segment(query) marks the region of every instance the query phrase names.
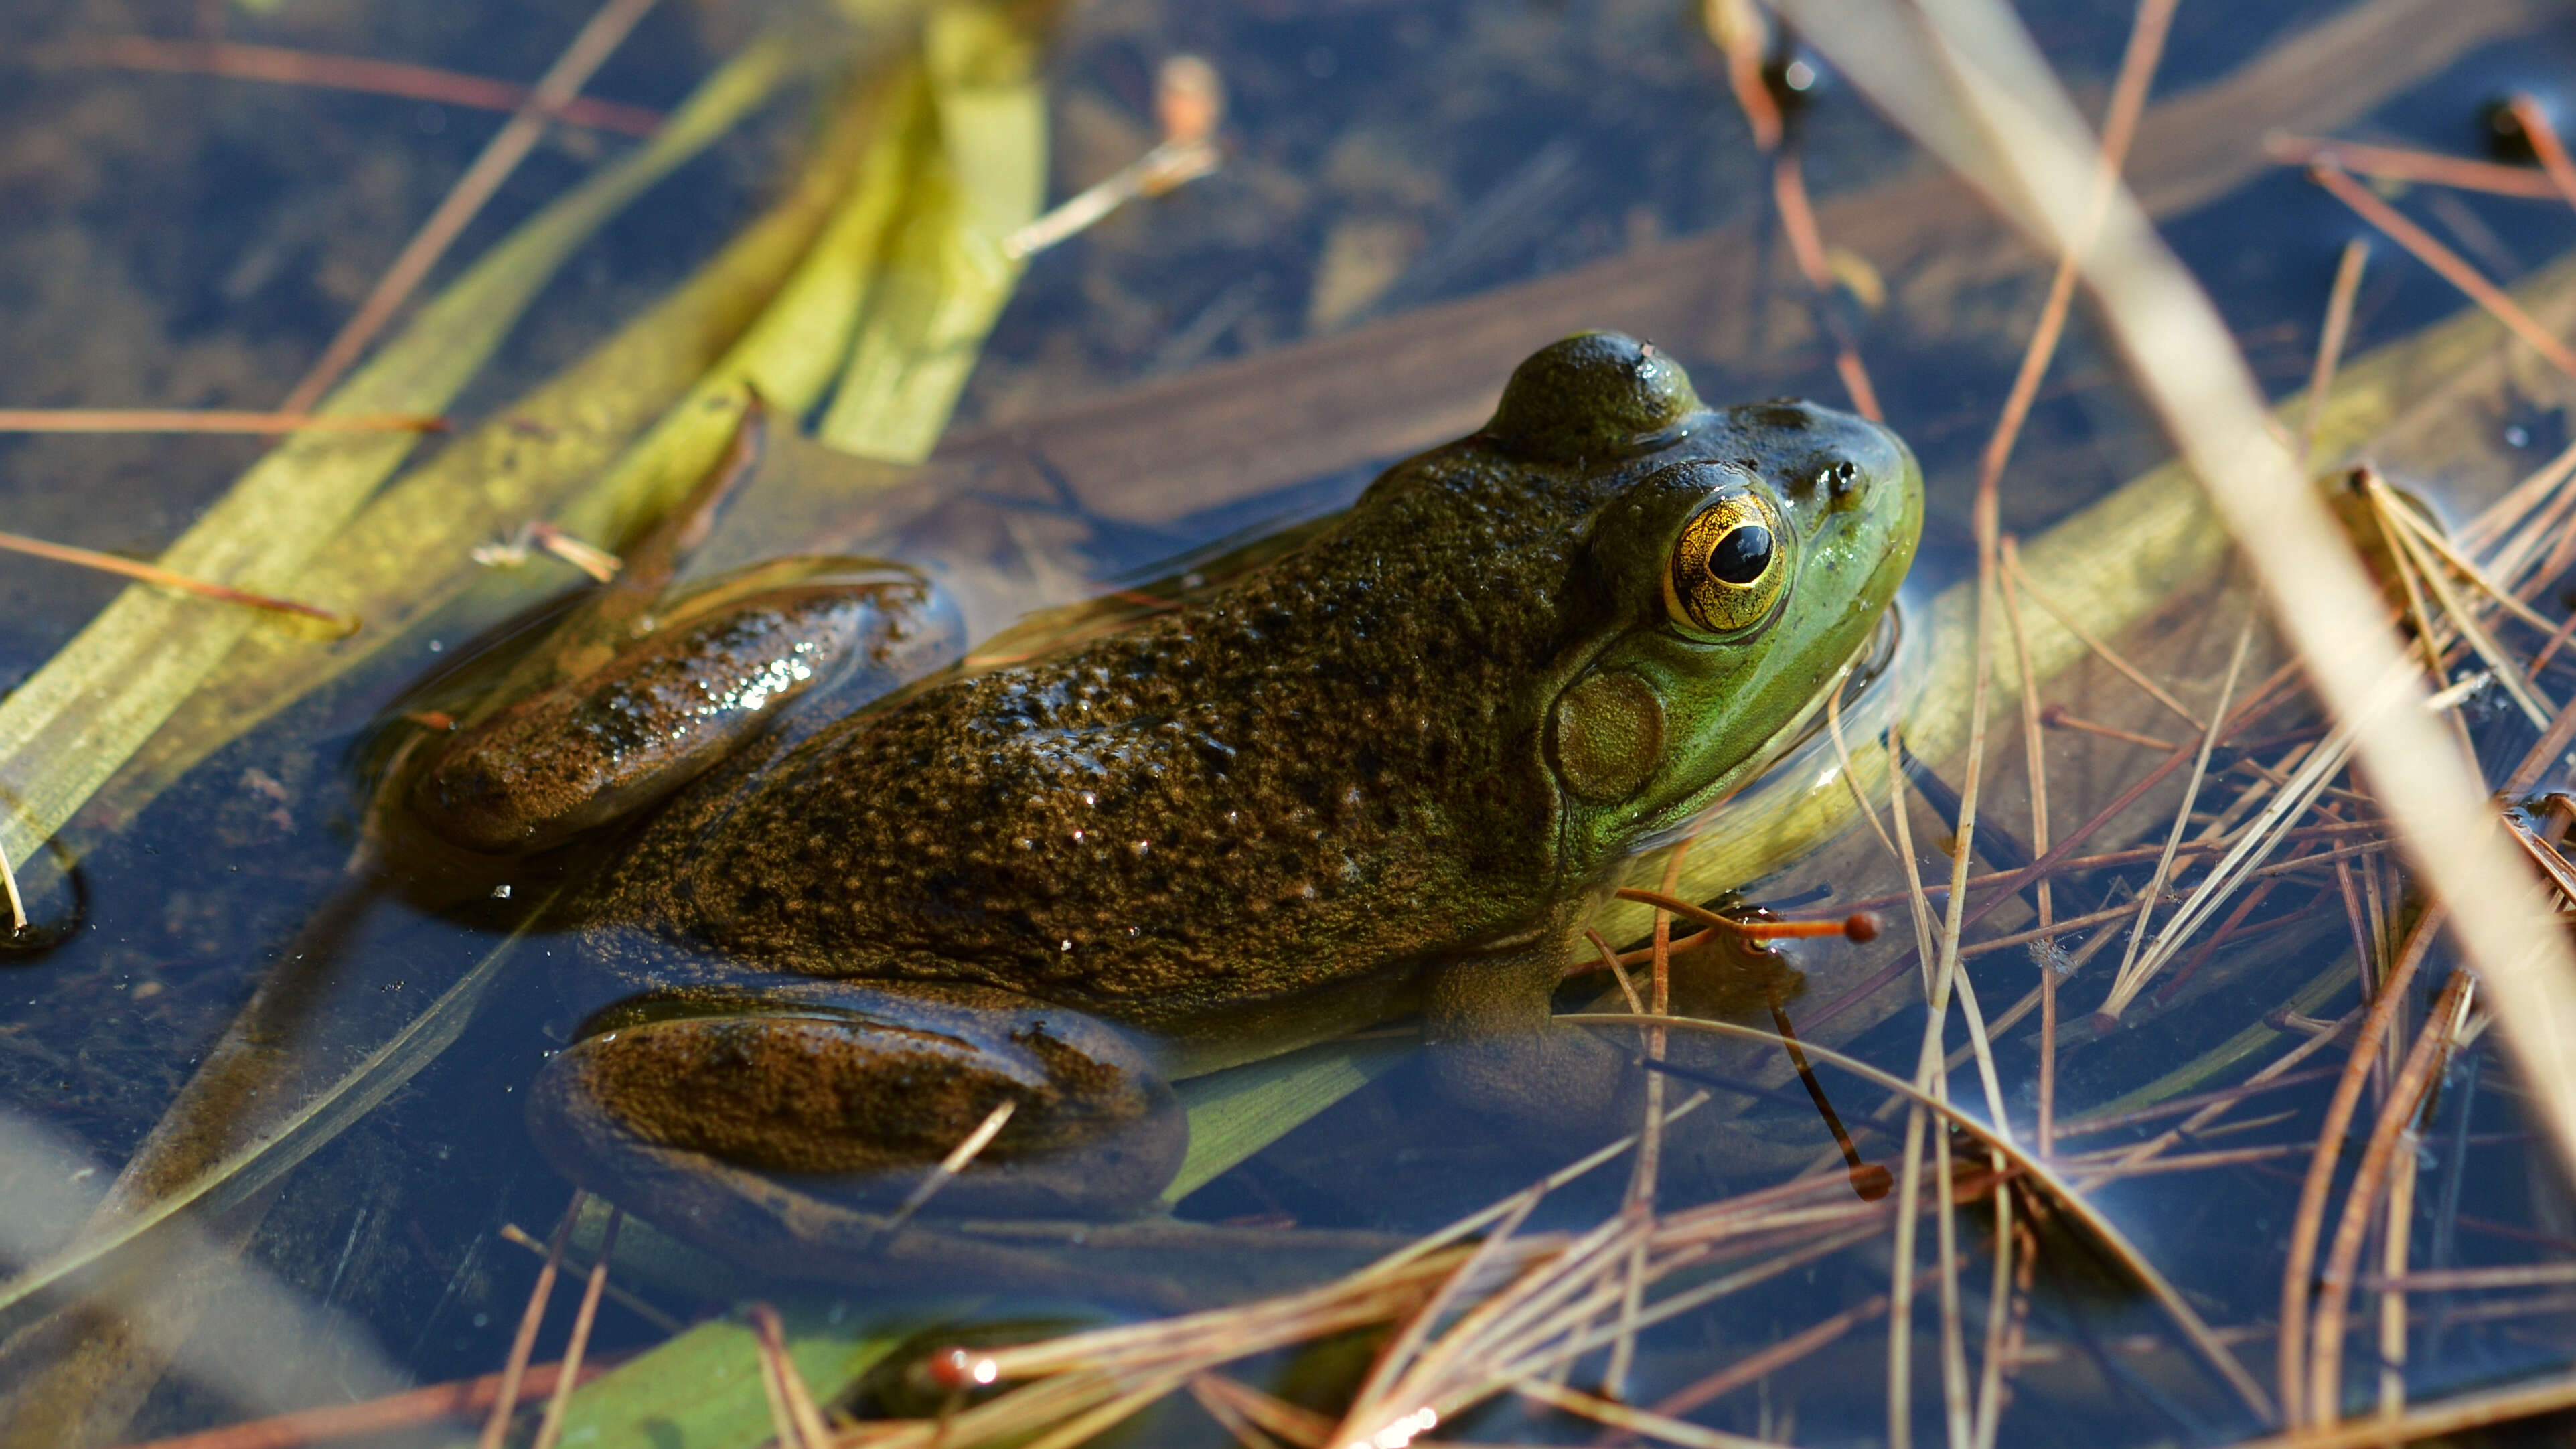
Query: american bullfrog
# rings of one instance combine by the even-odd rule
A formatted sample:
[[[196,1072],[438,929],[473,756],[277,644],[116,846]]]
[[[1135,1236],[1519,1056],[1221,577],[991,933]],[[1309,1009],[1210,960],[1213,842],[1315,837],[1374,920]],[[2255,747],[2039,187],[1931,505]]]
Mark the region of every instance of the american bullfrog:
[[[527,850],[630,817],[598,881],[568,909],[580,1035],[544,1069],[530,1108],[539,1143],[575,1179],[626,1195],[708,1183],[682,1216],[737,1217],[781,1182],[861,1205],[900,1195],[1007,1101],[1014,1113],[939,1203],[975,1215],[1105,1216],[1150,1204],[1180,1161],[1188,1131],[1169,1082],[1416,1012],[1441,1092],[1542,1129],[1601,1135],[1634,1076],[1619,1045],[1549,1021],[1549,997],[1580,953],[1582,923],[1626,858],[1677,833],[1753,774],[1873,634],[1916,549],[1922,484],[1908,449],[1885,427],[1798,400],[1706,409],[1673,359],[1624,335],[1592,332],[1551,345],[1519,365],[1484,429],[1390,468],[1336,521],[1283,557],[1114,634],[1008,667],[934,675],[863,708],[841,706],[952,646],[918,585],[797,566],[677,608],[621,653],[446,744],[412,795],[435,831],[480,851]],[[854,692],[831,678],[855,669],[876,681]]]

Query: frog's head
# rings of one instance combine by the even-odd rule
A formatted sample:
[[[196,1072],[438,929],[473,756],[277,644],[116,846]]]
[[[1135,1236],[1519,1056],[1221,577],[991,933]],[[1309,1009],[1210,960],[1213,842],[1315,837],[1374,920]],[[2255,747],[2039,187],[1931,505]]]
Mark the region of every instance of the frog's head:
[[[1771,741],[1799,719],[1872,636],[1914,556],[1922,519],[1922,479],[1912,454],[1888,428],[1838,411],[1788,399],[1713,411],[1701,405],[1679,365],[1624,336],[1596,333],[1565,340],[1535,355],[1516,372],[1486,438],[1535,463],[1579,469],[1605,486],[1572,561],[1567,632],[1548,672],[1540,741],[1559,796],[1559,873],[1590,878],[1620,856],[1682,828],[1768,762]]]

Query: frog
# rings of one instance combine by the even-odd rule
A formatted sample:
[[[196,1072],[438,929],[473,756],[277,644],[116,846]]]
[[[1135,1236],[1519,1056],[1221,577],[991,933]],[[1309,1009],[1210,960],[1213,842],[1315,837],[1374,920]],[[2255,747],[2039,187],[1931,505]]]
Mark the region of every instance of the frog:
[[[1619,1044],[1550,1016],[1592,914],[1639,852],[1674,841],[1767,765],[1878,632],[1919,541],[1924,491],[1913,453],[1883,424],[1795,398],[1710,408],[1669,352],[1606,330],[1560,339],[1518,364],[1481,429],[1389,467],[1342,513],[1282,554],[1104,635],[1004,666],[935,662],[958,642],[922,581],[789,561],[635,622],[614,649],[434,750],[410,797],[427,828],[463,848],[509,856],[605,835],[595,878],[557,910],[566,994],[581,1023],[529,1092],[531,1133],[565,1175],[738,1248],[753,1237],[790,1260],[842,1212],[879,1224],[933,1180],[940,1211],[994,1218],[1109,1220],[1153,1209],[1188,1147],[1176,1083],[1389,1022],[1418,1022],[1433,1090],[1456,1104],[1569,1139],[1607,1133],[1641,1076]]]

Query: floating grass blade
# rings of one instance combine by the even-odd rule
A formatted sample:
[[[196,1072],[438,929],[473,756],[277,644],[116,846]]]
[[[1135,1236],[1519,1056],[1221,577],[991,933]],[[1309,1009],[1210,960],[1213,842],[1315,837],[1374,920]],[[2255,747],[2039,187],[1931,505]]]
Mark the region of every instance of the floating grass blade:
[[[1043,97],[1036,82],[1037,36],[993,7],[960,3],[937,10],[928,23],[924,47],[926,85],[912,100],[916,141],[906,155],[908,201],[890,237],[835,399],[818,432],[823,441],[846,451],[895,462],[916,462],[927,456],[951,414],[994,321],[1016,285],[1023,261],[1005,253],[1002,241],[1036,216],[1043,199],[1047,143]]]
[[[0,707],[0,851],[24,860],[126,762],[257,624],[245,613],[139,586],[128,589]],[[475,374],[575,247],[651,186],[730,129],[785,76],[793,49],[776,41],[755,44],[715,74],[653,141],[592,177],[524,223],[442,293],[314,411],[331,416],[440,413]],[[305,433],[284,442],[251,468],[158,562],[176,573],[270,593],[291,592],[308,566],[404,460],[416,440],[412,435]]]

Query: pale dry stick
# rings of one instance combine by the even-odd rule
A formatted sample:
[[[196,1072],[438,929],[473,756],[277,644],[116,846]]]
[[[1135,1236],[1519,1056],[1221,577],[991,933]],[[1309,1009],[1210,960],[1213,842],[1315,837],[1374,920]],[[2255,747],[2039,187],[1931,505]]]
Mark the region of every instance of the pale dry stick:
[[[2576,700],[2571,700],[2538,741],[2531,747],[2498,791],[2507,802],[2517,800],[2531,790],[2539,780],[2576,741]]]
[[[2030,848],[2035,858],[2047,855],[2051,845],[2044,735],[2027,634],[2015,577],[2018,572],[2018,540],[2008,533],[1999,542],[2005,582],[2000,591],[2015,651],[2029,804]],[[2056,973],[2041,966],[2042,1027],[2034,1129],[2035,1150],[2045,1159],[2053,1150],[2055,1083]],[[2048,928],[2054,921],[2053,883],[2044,876],[2038,883],[2034,901],[2039,927]],[[1990,1441],[1990,1434],[1980,1434],[1980,1443]]]
[[[2403,594],[2405,617],[2411,621],[2414,641],[2422,656],[2422,666],[2428,679],[2439,682],[2447,680],[2446,647],[2457,631],[2448,616],[2437,622],[2426,605],[2419,569],[2414,566],[2412,556],[2399,545],[2375,500],[2369,500],[2373,525],[2378,530]],[[2448,721],[2455,743],[2467,758],[2474,758],[2473,746],[2462,722],[2455,718]]]
[[[1215,1375],[1204,1372],[1190,1376],[1186,1386],[1193,1400],[1244,1449],[1278,1449],[1279,1442],[1261,1429],[1234,1403],[1208,1385]]]
[[[1633,1216],[1653,1217],[1663,1143],[1662,1114],[1666,1086],[1664,1073],[1653,1068],[1665,1061],[1667,1038],[1658,1027],[1644,1033],[1649,1064],[1637,1152],[1623,1210]],[[1634,1326],[1644,1288],[1643,1241],[1629,1256],[1621,1308],[1622,1322],[1632,1326],[1615,1341],[1603,1377],[1603,1391],[1622,1399],[1635,1350]],[[1652,973],[1650,984],[1651,1014],[1659,1016],[1669,1013],[1672,912],[1658,907],[1654,913],[1651,933]],[[1658,891],[1668,899],[1678,887],[1680,872],[1693,840],[1687,837],[1670,848]]]
[[[2362,176],[2392,182],[2422,182],[2451,188],[2531,199],[2547,199],[2557,194],[2546,176],[2521,166],[2416,150],[2333,139],[2292,136],[2275,133],[2265,138],[2264,149],[2271,158],[2288,165],[2332,164]]]
[[[2441,532],[2397,499],[2384,480],[2374,470],[2366,472],[2367,485],[2381,500],[2382,509],[2413,542],[2437,556],[2491,602],[2493,608],[2499,608],[2546,635],[2561,626],[2532,609],[2442,536]]]
[[[2305,1371],[2310,1308],[2309,1289],[2326,1199],[2363,1086],[2396,1009],[2431,946],[2446,913],[2437,902],[2422,914],[2370,1003],[2321,1126],[2292,1225],[2282,1278],[2276,1362],[2279,1392],[2293,1429],[2304,1422],[2307,1399]]]
[[[2535,320],[2525,310],[2457,254],[2328,161],[2310,167],[2310,178],[2478,303],[2524,343],[2570,377],[2576,377],[2576,352]]]
[[[2310,471],[2316,467],[2316,444],[2325,408],[2347,339],[2357,292],[2368,254],[2368,243],[2357,236],[2348,241],[2338,261],[2310,377],[2305,415],[2299,432],[2301,460]]]
[[[2500,539],[2535,532],[2534,525],[2542,522],[2544,505],[2563,508],[2572,496],[2558,493],[2560,488],[2576,470],[2576,442],[2572,442],[2481,511],[2458,531],[2459,542],[2469,551],[2481,551],[2498,544],[2498,556],[2489,563],[2500,573],[2510,577],[2512,570],[2502,561],[2510,549],[2498,543]]]
[[[2456,971],[2431,1009],[2390,1091],[2354,1175],[2321,1278],[2310,1343],[2307,1386],[2309,1423],[2331,1427],[2339,1416],[2343,1337],[2347,1328],[2346,1312],[2357,1262],[2385,1174],[2407,1119],[2419,1108],[2434,1068],[2464,1021],[2475,977]]]
[[[2223,1099],[2200,1107],[2182,1123],[2155,1138],[2132,1147],[2118,1160],[2122,1166],[2137,1165],[2160,1155],[2164,1150],[2201,1130],[2243,1099],[2286,1075],[2300,1063],[2323,1049],[2359,1019],[2364,1008],[2357,1006],[2336,1022],[2334,1028],[2308,1037],[2234,1089]]]
[[[2450,624],[2480,657],[2537,730],[2546,731],[2558,708],[2521,676],[2522,672],[2462,601],[2445,574],[2411,531],[2401,525],[2384,529],[2387,535],[2400,547],[2441,604]],[[2383,510],[2399,506],[2387,498],[2385,486],[2373,480],[2368,486]],[[2554,629],[2554,623],[2543,623],[2544,629]]]
[[[1534,1401],[1586,1417],[1616,1429],[1670,1443],[1684,1449],[1772,1449],[1768,1442],[1702,1426],[1543,1382],[1514,1385],[1515,1392]]]
[[[449,425],[444,417],[417,415],[317,415],[310,412],[159,409],[0,409],[0,433],[57,434],[88,434],[185,433],[270,435],[299,432],[445,432]]]
[[[2554,1286],[2576,1283],[2576,1262],[2557,1262],[2474,1268],[2418,1270],[2393,1277],[2365,1278],[2360,1286],[2373,1291],[2433,1293]]]
[[[1899,1173],[1899,1203],[1892,1255],[1887,1363],[1888,1449],[1911,1449],[1911,1346],[1916,1222],[1920,1201],[1921,1156],[1925,1119],[1919,1107],[1909,1113]],[[1934,997],[1931,915],[1911,841],[1901,739],[1901,692],[1892,669],[1890,718],[1885,738],[1892,824],[1907,885],[1927,1003]]]
[[[2549,580],[2561,576],[2568,561],[2569,516],[2576,511],[2576,489],[2563,486],[2576,474],[2576,444],[2543,468],[2559,470],[2547,479],[2551,490],[2512,524],[2512,531],[2494,544],[2487,568],[2493,577],[2509,582],[2519,597],[2537,593]],[[2474,550],[2483,546],[2463,533],[2463,547]],[[2546,561],[2535,569],[2535,559]]]
[[[1569,1335],[1564,1332],[1565,1321],[1580,1314],[1586,1304],[1496,1346],[1482,1357],[1489,1370],[1481,1379],[1463,1380],[1444,1389],[1432,1402],[1464,1405],[1537,1375],[1552,1372],[1601,1348],[1613,1330],[1599,1330]],[[1641,1326],[1654,1326],[1762,1282],[1766,1282],[1877,1237],[1884,1229],[1875,1222],[1854,1230],[1815,1236],[1794,1251],[1774,1252],[1750,1266],[1656,1302],[1641,1315]],[[1883,1209],[1867,1207],[1858,1211],[1876,1217]],[[1687,1261],[1678,1259],[1669,1266],[1687,1266]]]
[[[44,541],[0,531],[0,549],[123,576],[215,601],[304,617],[327,623],[342,634],[356,632],[357,621],[306,603],[255,593],[173,572],[157,565],[86,549]]]
[[[825,1449],[833,1441],[819,1408],[787,1348],[783,1324],[774,1309],[764,1302],[753,1307],[749,1315],[776,1374],[782,1399],[802,1443],[812,1449]]]
[[[670,1335],[676,1336],[688,1326],[644,1299],[609,1281],[605,1288],[605,1296]],[[513,1223],[504,1223],[496,1235],[501,1239],[542,1259],[547,1251],[546,1244],[530,1235]],[[567,1252],[563,1261],[572,1271],[588,1273],[593,1265],[582,1263]]]
[[[2264,587],[2283,632],[2327,706],[2346,720],[2364,719],[2397,659],[2363,570],[2284,444],[2267,425],[2262,392],[2214,306],[2159,237],[2134,199],[2125,196],[2085,266],[2107,329],[2161,423],[2176,443]],[[1889,0],[1782,0],[1845,76],[1932,148],[1978,179],[2045,248],[2061,245],[2093,159],[2080,119],[2017,16],[1998,0],[1945,0],[1937,7],[1900,8]],[[2512,1055],[2559,1157],[2576,1163],[2576,952],[2550,917],[2527,867],[2498,835],[2480,782],[2440,742],[2439,729],[2415,714],[2422,686],[2410,679],[2399,686],[2403,705],[2373,719],[2358,754],[2433,895],[2458,905],[2458,935],[2494,1004]]]
[[[871,1241],[882,1241],[900,1232],[913,1216],[977,1157],[1012,1118],[1018,1104],[1016,1099],[1005,1099],[988,1113],[907,1196],[898,1207],[871,1236]]]
[[[2106,1001],[2095,1012],[2096,1027],[2113,1026],[2146,982],[2146,974],[2139,969],[2139,954],[2156,900],[2162,897],[2171,874],[2176,851],[2183,839],[2221,729],[2255,633],[2256,617],[2250,609],[2240,631],[2215,705],[2161,855],[2140,900],[2144,903],[2136,917]]]
[[[1792,255],[1803,277],[1818,298],[1832,298],[1837,286],[1804,180],[1802,164],[1794,148],[1783,147],[1773,150],[1771,171],[1774,199]],[[1853,342],[1829,316],[1824,329],[1833,334],[1836,372],[1851,399],[1853,411],[1875,423],[1885,420],[1871,380]]]
[[[1839,683],[1827,695],[1828,734],[1834,750],[1841,775],[1861,815],[1892,859],[1901,855],[1897,844],[1881,821],[1858,780],[1841,718],[1841,690]]]
[[[2411,1124],[2403,1131],[2401,1149],[2391,1162],[2391,1182],[2380,1232],[2382,1241],[2381,1273],[2391,1279],[2402,1279],[2408,1265],[2419,1166],[2418,1135]],[[2379,1411],[2383,1418],[2396,1418],[2405,1411],[2408,1338],[2407,1296],[2403,1290],[2382,1289],[2379,1294]]]
[[[182,73],[356,92],[507,113],[529,103],[529,89],[507,82],[407,63],[244,43],[120,35],[72,38],[38,50],[31,58],[40,64],[65,63]],[[561,107],[556,118],[572,125],[647,138],[659,129],[664,117],[648,108],[575,96]]]
[[[30,924],[20,886],[13,868],[7,857],[5,847],[0,847],[0,890],[5,890],[11,918],[11,936],[23,933]]]
[[[1932,1133],[1933,1163],[1937,1216],[1935,1226],[1939,1273],[1938,1300],[1941,1321],[1942,1385],[1949,1446],[1953,1449],[1972,1449],[1976,1409],[1967,1368],[1964,1317],[1959,1286],[1956,1185],[1950,1132]],[[1990,1311],[2000,1314],[2000,1308],[1990,1306]]]
[[[1536,1185],[1513,1198],[1514,1207],[1495,1226],[1485,1239],[1407,1319],[1379,1351],[1370,1372],[1350,1401],[1354,1407],[1380,1402],[1403,1373],[1439,1318],[1456,1302],[1545,1195]]]
[[[1346,1282],[1361,1283],[1408,1269],[1421,1257],[1444,1248],[1504,1217],[1520,1198],[1516,1194],[1464,1216],[1352,1274]],[[1633,1133],[1612,1142],[1547,1175],[1527,1191],[1552,1191],[1573,1181],[1630,1149],[1637,1141]],[[1687,1115],[1709,1100],[1708,1093],[1696,1093],[1665,1116],[1666,1125]]]
[[[1604,967],[1612,976],[1632,1012],[1642,1015],[1647,1014],[1644,1003],[1637,993],[1618,955],[1599,934],[1597,930],[1587,926],[1584,933],[1587,940],[1596,948]]]
[[[2138,967],[2138,985],[2153,977],[2267,855],[2279,848],[2285,827],[2313,804],[2316,796],[2349,755],[2354,737],[2350,726],[2341,726],[2315,750],[2283,789],[2237,835],[2234,843],[2168,920]],[[2313,859],[2294,862],[2302,867],[2314,864]],[[2408,676],[2401,673],[2394,677],[2402,683]]]
[[[760,1379],[774,1432],[774,1441],[778,1449],[819,1449],[806,1443],[800,1427],[788,1409],[783,1376],[779,1370],[779,1360],[783,1355],[783,1348],[770,1340],[767,1335],[755,1333],[755,1348],[760,1370]]]
[[[1226,1402],[1248,1422],[1283,1441],[1309,1449],[1322,1449],[1334,1424],[1328,1416],[1289,1403],[1224,1374],[1208,1371],[1192,1377],[1193,1393],[1203,1393],[1202,1404],[1211,1398]]]
[[[2138,1250],[2118,1226],[2050,1167],[1988,1124],[1880,1068],[1835,1049],[1809,1043],[1809,1053],[1890,1092],[1905,1096],[1926,1112],[1939,1115],[2001,1155],[2088,1231],[2143,1286],[2217,1373],[2259,1418],[2270,1421],[2275,1413],[2269,1396],[2155,1264]],[[1776,1044],[1784,1042],[1776,1033],[1729,1022],[1683,1017],[1668,1020],[1667,1029]],[[1563,1025],[1635,1026],[1637,1019],[1615,1014],[1575,1014],[1556,1018]]]
[[[407,244],[358,309],[279,407],[280,412],[299,413],[309,410],[355,362],[519,163],[531,152],[554,117],[625,38],[655,0],[605,0],[535,86],[524,103],[481,152]]]
[[[547,1257],[533,1287],[504,1366],[501,1383],[478,1440],[479,1449],[499,1449],[517,1405],[519,1391],[562,1258],[564,1245],[587,1194],[577,1188],[550,1237]]]
[[[1131,201],[1161,195],[1217,170],[1224,157],[1213,138],[1227,104],[1222,78],[1210,63],[1194,55],[1182,54],[1166,59],[1156,75],[1156,111],[1161,130],[1160,142],[1139,159],[1001,239],[1002,254],[1015,262],[1069,239]]]
[[[2113,649],[2090,632],[2073,614],[2062,607],[2016,566],[2014,570],[2014,580],[2029,598],[2038,603],[2095,655],[2187,724],[2196,732],[2206,731],[2206,724],[2165,690]]]
[[[2576,208],[2576,169],[2544,108],[2529,93],[2517,93],[2509,103],[2509,111],[2519,125],[2543,171],[2558,195]]]
[[[559,1376],[542,1416],[530,1449],[553,1449],[559,1440],[570,1399],[578,1381],[579,1370],[588,1347],[623,1218],[622,1210],[612,1208],[605,1224],[599,1256],[590,1268],[562,1360]]]
[[[1970,1439],[1971,1449],[1994,1449],[2007,1392],[2004,1378],[2007,1338],[2012,1324],[2019,1318],[2013,1286],[2015,1226],[2012,1216],[2012,1190],[2001,1179],[2006,1161],[1998,1156],[1991,1163],[1997,1180],[1989,1196],[1994,1211],[1992,1269],[1975,1418]]]
[[[2037,724],[2046,729],[2070,729],[2159,751],[2170,751],[2178,747],[2174,742],[2163,738],[2104,724],[2077,716],[2059,706],[2050,706],[2038,712]]]
[[[1916,954],[1927,1002],[1933,993],[1933,964],[1935,960],[1932,913],[1913,845],[1903,764],[1901,679],[1892,667],[1890,679],[1891,698],[1889,720],[1884,736],[1890,797],[1890,821],[1916,935]]]

